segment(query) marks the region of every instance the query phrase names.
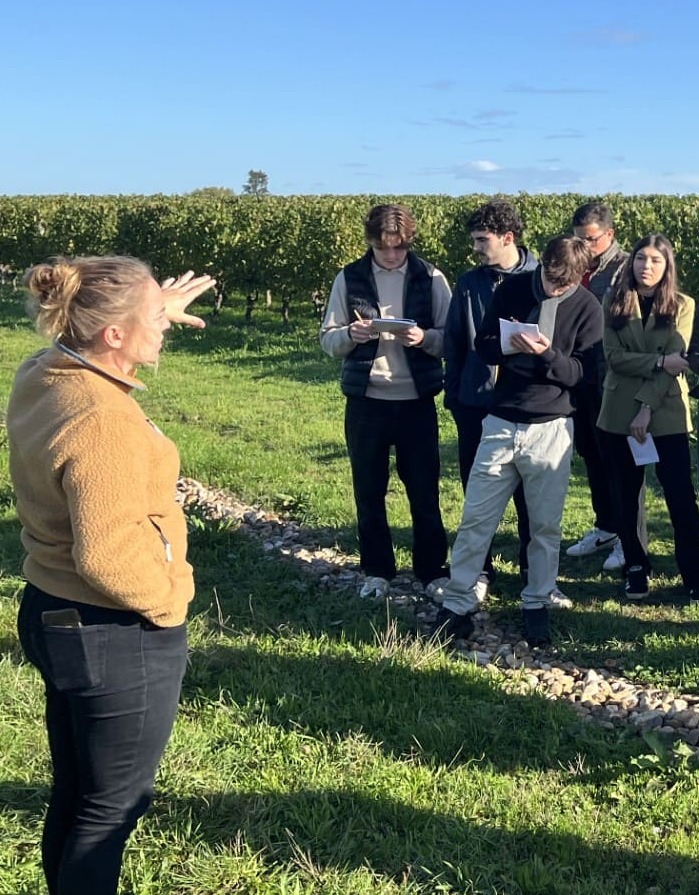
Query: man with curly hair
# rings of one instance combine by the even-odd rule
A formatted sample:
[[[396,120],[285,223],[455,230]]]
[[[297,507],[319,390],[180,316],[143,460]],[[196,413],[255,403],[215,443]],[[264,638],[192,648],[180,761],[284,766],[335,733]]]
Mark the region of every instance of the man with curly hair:
[[[519,244],[525,227],[515,209],[505,200],[494,200],[476,208],[467,221],[475,254],[481,264],[462,273],[453,291],[444,337],[445,369],[445,405],[451,412],[457,425],[460,474],[464,492],[481,437],[482,425],[495,381],[497,368],[486,363],[475,349],[476,334],[492,301],[494,290],[511,275],[535,269],[538,261],[531,252]],[[519,565],[522,577],[526,577],[529,533],[526,507],[522,487],[518,486],[513,497],[517,512],[520,543]],[[489,548],[478,584],[479,595],[483,600],[494,575],[492,548]]]

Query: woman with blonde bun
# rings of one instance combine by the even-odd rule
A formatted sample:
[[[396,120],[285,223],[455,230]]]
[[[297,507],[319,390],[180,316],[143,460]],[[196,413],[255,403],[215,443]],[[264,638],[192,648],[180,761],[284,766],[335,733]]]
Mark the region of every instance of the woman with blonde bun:
[[[46,723],[54,778],[42,838],[42,863],[50,895],[115,895],[126,840],[151,801],[155,773],[173,727],[187,654],[185,613],[194,593],[192,570],[186,559],[186,523],[174,496],[180,463],[175,445],[146,417],[130,393],[144,388],[135,375],[137,366],[157,364],[165,332],[174,321],[203,328],[205,322],[186,313],[186,306],[215,282],[189,273],[158,285],[146,263],[127,257],[77,257],[34,266],[24,277],[37,329],[54,343],[24,362],[16,376],[7,412],[11,470],[26,557],[24,564],[26,583],[18,618],[19,638],[26,657],[39,671],[46,687]]]

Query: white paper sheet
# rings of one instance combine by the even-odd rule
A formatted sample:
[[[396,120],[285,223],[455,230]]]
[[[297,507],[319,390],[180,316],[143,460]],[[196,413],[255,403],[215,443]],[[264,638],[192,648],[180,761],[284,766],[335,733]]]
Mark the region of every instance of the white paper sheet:
[[[500,340],[502,353],[508,355],[518,353],[517,349],[513,348],[510,341],[512,336],[518,333],[522,333],[536,341],[540,335],[539,326],[535,323],[524,323],[516,321],[499,318],[500,330]]]
[[[646,440],[642,443],[638,442],[633,436],[626,436],[636,465],[639,466],[658,462],[659,458],[655,444],[651,435],[647,433]]]

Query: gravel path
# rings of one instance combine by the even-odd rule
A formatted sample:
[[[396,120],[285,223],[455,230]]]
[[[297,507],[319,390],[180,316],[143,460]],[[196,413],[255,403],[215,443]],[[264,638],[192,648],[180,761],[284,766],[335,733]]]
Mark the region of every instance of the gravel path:
[[[597,723],[608,729],[630,725],[640,733],[653,730],[680,738],[699,752],[699,695],[681,694],[631,682],[612,666],[598,669],[581,667],[572,662],[559,660],[554,650],[530,650],[517,627],[503,627],[485,610],[476,615],[477,625],[474,637],[468,641],[458,641],[453,645],[456,653],[499,676],[510,691],[539,693],[547,698],[568,700],[585,721]],[[323,586],[330,589],[355,591],[362,578],[356,558],[342,553],[335,547],[333,533],[312,530],[257,507],[244,504],[227,491],[210,489],[193,479],[181,478],[178,484],[178,499],[185,509],[207,520],[232,520],[239,524],[241,530],[261,542],[264,550],[294,559]],[[437,609],[424,597],[422,586],[410,576],[402,576],[393,580],[388,600],[398,609],[414,613],[422,630],[426,630]]]

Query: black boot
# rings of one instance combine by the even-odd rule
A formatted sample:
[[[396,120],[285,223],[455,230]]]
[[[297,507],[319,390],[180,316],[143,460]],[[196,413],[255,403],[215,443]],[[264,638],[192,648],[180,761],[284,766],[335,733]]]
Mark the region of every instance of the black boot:
[[[453,640],[461,639],[465,640],[470,638],[474,630],[474,625],[472,613],[460,615],[446,608],[442,607],[439,611],[437,617],[430,630],[430,636],[443,643]]]
[[[549,621],[549,611],[547,607],[543,607],[536,609],[524,609],[522,613],[524,625],[524,636],[530,647],[544,647],[550,645],[551,639]]]

